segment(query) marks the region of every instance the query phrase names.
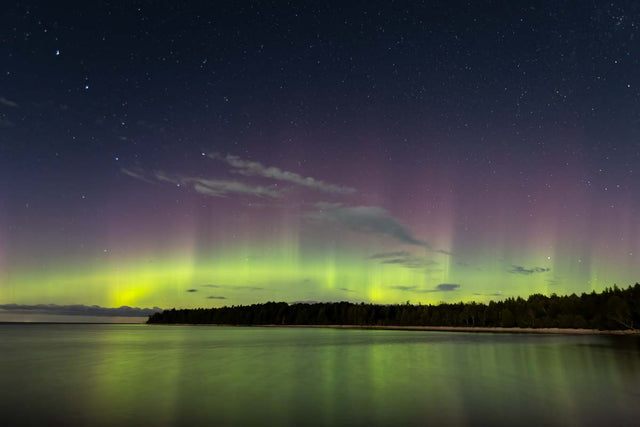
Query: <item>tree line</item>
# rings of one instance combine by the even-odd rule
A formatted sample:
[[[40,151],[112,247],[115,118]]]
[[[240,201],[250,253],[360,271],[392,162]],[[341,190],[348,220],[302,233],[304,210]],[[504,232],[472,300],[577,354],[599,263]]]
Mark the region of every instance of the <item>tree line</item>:
[[[640,283],[624,289],[614,286],[599,293],[594,292],[561,296],[534,294],[525,299],[519,297],[486,303],[444,303],[437,305],[413,305],[409,303],[388,305],[343,302],[305,303],[268,302],[260,304],[229,306],[216,308],[178,309],[165,310],[151,315],[146,323],[153,324],[213,324],[236,325],[339,325],[396,326],[509,327],[536,328],[583,328],[605,330],[616,330],[635,329],[640,323]]]

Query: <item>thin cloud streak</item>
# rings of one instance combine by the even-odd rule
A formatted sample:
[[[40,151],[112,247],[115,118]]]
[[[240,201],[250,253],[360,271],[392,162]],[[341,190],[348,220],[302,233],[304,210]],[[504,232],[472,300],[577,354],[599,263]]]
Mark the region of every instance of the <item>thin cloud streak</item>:
[[[403,267],[412,269],[423,268],[438,264],[436,261],[414,256],[410,253],[406,251],[397,251],[395,252],[379,253],[368,258],[376,260],[381,264],[395,264],[403,266]]]
[[[522,266],[516,265],[512,265],[508,272],[514,274],[530,275],[536,273],[542,273],[549,272],[551,269],[547,267],[538,267],[526,268]]]
[[[390,289],[393,289],[406,292],[423,293],[448,292],[456,291],[460,288],[460,284],[448,284],[445,283],[437,285],[434,289],[422,289],[415,286],[389,286]]]
[[[270,188],[261,186],[251,186],[237,181],[211,180],[199,178],[182,178],[182,182],[186,184],[192,184],[195,191],[213,197],[223,197],[229,194],[238,194],[262,197],[270,197],[275,198],[282,197],[280,192]]]
[[[147,183],[153,183],[153,181],[145,176],[142,172],[136,170],[132,170],[125,168],[121,168],[121,172],[126,175],[133,178],[143,181]]]
[[[208,179],[197,177],[178,175],[171,175],[161,171],[154,171],[150,175],[140,170],[133,170],[122,167],[121,172],[126,175],[139,180],[149,183],[159,182],[172,184],[180,187],[183,186],[192,189],[201,194],[212,197],[225,197],[232,194],[260,197],[278,198],[282,196],[282,192],[269,187],[261,186],[253,186],[237,181]]]
[[[2,96],[0,96],[0,105],[7,106],[5,107],[17,108],[18,106],[18,104],[17,103],[6,98]]]
[[[404,257],[408,257],[412,255],[407,251],[392,251],[394,252],[389,252],[377,253],[370,256],[369,259],[384,259],[389,258]]]
[[[390,215],[385,209],[374,206],[345,206],[339,203],[332,203],[320,202],[315,205],[318,210],[314,212],[309,213],[307,217],[321,222],[337,224],[347,229],[354,231],[370,234],[384,235],[392,238],[401,243],[431,248],[428,243],[418,239],[413,235],[412,231]]]
[[[244,160],[237,156],[231,155],[222,156],[216,153],[207,155],[209,158],[224,162],[232,168],[234,172],[246,176],[254,176],[276,180],[287,182],[295,185],[319,191],[333,194],[348,195],[357,192],[354,188],[332,184],[310,177],[304,177],[300,174],[283,170],[277,167],[267,166],[255,161]]]

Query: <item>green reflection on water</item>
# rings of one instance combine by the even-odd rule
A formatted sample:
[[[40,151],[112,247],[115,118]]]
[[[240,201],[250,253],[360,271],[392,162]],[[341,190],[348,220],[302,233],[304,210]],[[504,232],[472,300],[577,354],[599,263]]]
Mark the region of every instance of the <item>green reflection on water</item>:
[[[385,425],[434,423],[454,425],[497,424],[597,425],[604,423],[631,424],[640,414],[637,403],[640,396],[640,354],[637,337],[563,336],[280,328],[234,328],[130,325],[0,325],[0,411],[6,419],[24,424],[78,423],[98,425],[128,424],[173,425],[190,423],[296,425],[303,423],[315,425]]]

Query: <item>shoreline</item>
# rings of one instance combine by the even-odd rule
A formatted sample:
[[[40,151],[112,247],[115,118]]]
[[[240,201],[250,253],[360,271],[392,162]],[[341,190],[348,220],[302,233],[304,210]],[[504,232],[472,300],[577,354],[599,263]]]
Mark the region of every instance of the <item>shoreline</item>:
[[[640,335],[640,330],[608,330],[586,329],[558,328],[524,328],[514,327],[510,328],[494,327],[461,327],[439,326],[400,326],[366,325],[280,325],[272,324],[256,325],[209,324],[168,323],[152,323],[148,325],[204,326],[225,327],[257,327],[280,328],[313,328],[336,329],[390,330],[420,331],[443,332],[462,332],[505,333],[528,334],[552,334],[575,335],[605,335],[628,336],[636,336]]]

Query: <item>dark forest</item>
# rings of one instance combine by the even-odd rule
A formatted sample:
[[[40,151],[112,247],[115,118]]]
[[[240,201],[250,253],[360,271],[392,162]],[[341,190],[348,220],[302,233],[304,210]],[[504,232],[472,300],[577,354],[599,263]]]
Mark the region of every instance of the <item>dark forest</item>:
[[[432,305],[413,305],[408,302],[404,304],[385,305],[345,302],[303,303],[270,302],[243,306],[227,306],[219,308],[173,309],[153,314],[146,323],[153,324],[208,324],[231,325],[335,325],[486,327],[555,328],[582,328],[604,330],[624,330],[635,329],[640,323],[640,283],[624,289],[615,286],[600,293],[593,292],[580,295],[573,294],[565,296],[534,294],[526,298],[509,298],[503,301],[492,301],[487,304],[476,302]]]

